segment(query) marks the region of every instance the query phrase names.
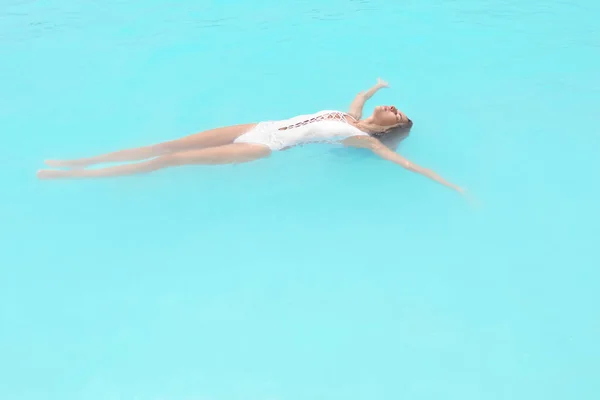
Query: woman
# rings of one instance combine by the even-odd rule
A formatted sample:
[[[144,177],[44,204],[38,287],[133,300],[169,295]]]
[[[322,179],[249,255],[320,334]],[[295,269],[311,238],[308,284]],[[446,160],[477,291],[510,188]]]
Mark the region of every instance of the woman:
[[[393,106],[377,106],[371,116],[361,120],[364,103],[380,89],[389,85],[379,78],[377,84],[367,91],[359,93],[351,104],[348,113],[328,110],[309,115],[302,115],[286,120],[255,123],[218,128],[198,133],[179,139],[149,146],[119,151],[94,157],[71,160],[49,160],[45,163],[51,167],[73,168],[69,170],[39,170],[37,176],[42,179],[79,178],[91,178],[110,177],[146,173],[170,167],[194,164],[212,165],[248,162],[269,156],[274,151],[284,150],[297,145],[318,142],[341,143],[346,146],[368,149],[383,158],[393,162],[411,171],[419,173],[462,194],[462,188],[448,182],[432,171],[421,167],[409,161],[384,145],[380,139],[399,130],[409,130],[413,123],[408,117]],[[136,163],[99,169],[87,170],[83,168],[99,163],[141,161]]]

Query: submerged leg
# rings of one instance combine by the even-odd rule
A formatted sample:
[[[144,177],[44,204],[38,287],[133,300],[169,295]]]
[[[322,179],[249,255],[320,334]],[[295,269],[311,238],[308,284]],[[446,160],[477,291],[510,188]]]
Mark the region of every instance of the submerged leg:
[[[148,146],[141,147],[122,150],[87,158],[76,159],[72,160],[46,160],[47,166],[58,168],[62,167],[73,168],[81,168],[100,163],[137,161],[155,157],[171,153],[200,148],[204,148],[220,146],[233,143],[235,139],[252,128],[256,124],[244,124],[209,130],[194,134],[178,139]]]
[[[36,176],[40,179],[100,178],[132,175],[152,172],[161,169],[176,166],[199,164],[210,165],[226,164],[247,162],[266,157],[271,154],[271,150],[265,146],[245,143],[239,143],[203,149],[174,153],[158,157],[153,159],[132,164],[96,169],[52,170],[39,170]]]

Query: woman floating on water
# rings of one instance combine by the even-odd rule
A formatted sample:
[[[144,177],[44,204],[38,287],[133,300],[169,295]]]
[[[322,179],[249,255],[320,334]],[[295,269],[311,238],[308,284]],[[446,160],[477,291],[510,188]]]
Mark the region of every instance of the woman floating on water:
[[[49,160],[45,163],[52,168],[73,168],[68,170],[40,170],[37,175],[39,179],[97,178],[121,176],[146,173],[169,167],[198,164],[211,165],[248,162],[269,156],[272,152],[287,149],[297,145],[318,142],[341,143],[346,146],[369,149],[374,153],[409,170],[423,175],[462,194],[464,189],[448,182],[431,170],[419,166],[409,161],[384,145],[381,140],[400,131],[409,131],[413,124],[409,118],[393,106],[377,106],[372,115],[362,119],[363,106],[379,89],[388,87],[388,83],[379,79],[377,84],[367,91],[359,93],[351,104],[347,113],[338,111],[326,110],[313,114],[296,116],[287,120],[262,122],[225,127],[209,130],[178,139],[149,146],[123,150],[94,157],[71,160]],[[139,161],[142,162],[99,169],[82,169],[95,163]]]

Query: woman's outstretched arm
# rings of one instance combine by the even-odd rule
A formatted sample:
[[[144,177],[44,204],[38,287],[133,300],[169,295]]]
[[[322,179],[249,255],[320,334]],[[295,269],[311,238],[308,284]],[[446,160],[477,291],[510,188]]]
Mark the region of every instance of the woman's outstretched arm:
[[[411,162],[397,153],[391,150],[380,142],[378,139],[367,136],[357,136],[346,139],[344,142],[345,145],[354,147],[371,149],[370,150],[382,158],[395,163],[406,169],[420,174],[462,194],[464,194],[464,189],[447,181],[435,172],[417,165]]]
[[[355,98],[351,104],[349,108],[349,114],[358,120],[362,117],[363,108],[366,101],[370,99],[379,89],[389,87],[388,83],[378,78],[378,83],[366,91],[360,92]]]

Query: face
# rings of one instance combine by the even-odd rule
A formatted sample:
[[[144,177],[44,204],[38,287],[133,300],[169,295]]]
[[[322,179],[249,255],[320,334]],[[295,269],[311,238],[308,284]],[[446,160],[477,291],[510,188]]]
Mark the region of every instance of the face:
[[[412,125],[412,121],[403,113],[394,106],[377,106],[374,111],[372,115],[372,122],[376,124],[384,127],[397,125],[402,124]]]

